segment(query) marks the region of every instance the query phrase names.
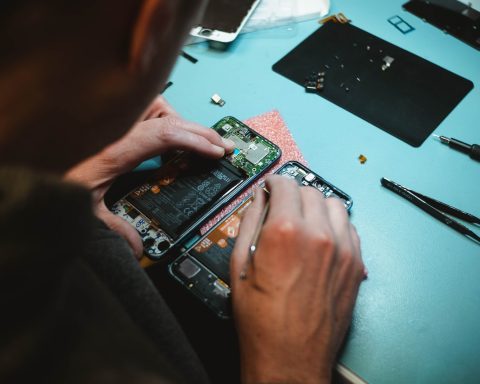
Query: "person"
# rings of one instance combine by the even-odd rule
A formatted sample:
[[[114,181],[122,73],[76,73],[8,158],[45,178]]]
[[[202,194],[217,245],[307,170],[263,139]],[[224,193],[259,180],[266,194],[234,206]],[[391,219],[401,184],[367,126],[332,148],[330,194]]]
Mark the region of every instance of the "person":
[[[0,63],[0,288],[2,308],[0,339],[0,382],[75,383],[208,383],[208,376],[178,323],[134,256],[141,254],[141,243],[135,231],[107,211],[103,197],[114,180],[146,159],[172,149],[190,150],[215,159],[234,149],[231,142],[223,141],[215,132],[182,119],[163,99],[157,97],[186,35],[205,3],[199,0],[141,0],[72,2],[20,0],[0,3],[0,41],[3,48]],[[245,383],[329,383],[335,359],[350,323],[353,307],[363,275],[359,238],[341,202],[325,198],[313,188],[301,188],[285,177],[268,178],[270,209],[261,232],[253,269],[250,265],[246,280],[238,278],[248,256],[248,248],[266,200],[263,192],[257,190],[253,204],[244,217],[231,261],[233,307],[240,348],[241,380]]]

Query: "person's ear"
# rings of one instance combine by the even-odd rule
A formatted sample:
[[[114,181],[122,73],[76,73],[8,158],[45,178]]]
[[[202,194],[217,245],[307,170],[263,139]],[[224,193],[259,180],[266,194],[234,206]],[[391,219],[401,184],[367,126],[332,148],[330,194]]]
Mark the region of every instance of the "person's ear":
[[[137,17],[134,23],[130,44],[129,53],[129,71],[136,72],[142,71],[147,68],[153,59],[158,44],[171,27],[172,19],[170,5],[168,0],[143,0]]]

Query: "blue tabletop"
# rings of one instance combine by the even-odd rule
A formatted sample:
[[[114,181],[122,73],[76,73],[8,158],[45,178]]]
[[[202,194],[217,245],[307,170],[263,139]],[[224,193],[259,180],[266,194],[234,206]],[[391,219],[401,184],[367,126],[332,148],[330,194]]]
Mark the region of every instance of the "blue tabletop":
[[[317,20],[241,35],[226,52],[212,51],[204,43],[186,47],[187,52],[199,59],[196,65],[180,57],[171,78],[174,84],[164,94],[184,117],[210,126],[226,114],[245,119],[275,109],[279,110],[312,169],[350,194],[354,201],[351,218],[361,236],[363,257],[370,277],[362,284],[348,341],[340,361],[370,383],[472,383],[480,381],[480,246],[442,224],[400,197],[381,187],[380,178],[384,176],[413,189],[476,215],[480,217],[480,164],[430,138],[419,148],[412,147],[320,97],[305,93],[303,88],[273,72],[271,66],[320,26]],[[402,10],[402,0],[345,1],[333,1],[331,13],[343,12],[357,26],[472,81],[476,86],[441,124],[434,133],[460,139],[469,143],[480,143],[480,52]],[[405,36],[387,22],[388,17],[399,15],[416,29]],[[227,101],[223,108],[209,102],[215,92]],[[363,153],[369,160],[362,166],[356,158]]]

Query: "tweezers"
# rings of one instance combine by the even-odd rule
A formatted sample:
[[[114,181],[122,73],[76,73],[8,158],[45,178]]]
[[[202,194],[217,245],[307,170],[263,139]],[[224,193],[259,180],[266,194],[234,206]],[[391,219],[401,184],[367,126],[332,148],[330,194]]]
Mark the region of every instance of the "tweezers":
[[[246,280],[247,276],[247,270],[250,265],[254,266],[253,265],[253,260],[255,252],[256,252],[261,231],[267,215],[269,210],[269,201],[267,201],[263,210],[259,221],[255,230],[253,238],[250,246],[248,252],[248,258],[246,263],[240,274],[240,280]]]
[[[457,221],[446,215],[447,214],[473,224],[480,224],[480,218],[434,199],[409,189],[386,178],[382,178],[381,181],[382,186],[394,192],[412,203],[430,215],[448,226],[458,232],[480,244],[480,236],[475,233]]]

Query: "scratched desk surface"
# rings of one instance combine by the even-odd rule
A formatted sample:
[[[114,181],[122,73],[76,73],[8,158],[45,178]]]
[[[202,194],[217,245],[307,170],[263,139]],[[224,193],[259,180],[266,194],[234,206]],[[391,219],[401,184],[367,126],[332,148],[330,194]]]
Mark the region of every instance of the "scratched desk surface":
[[[318,27],[316,20],[289,26],[241,35],[229,50],[221,52],[211,50],[204,44],[188,46],[186,51],[200,60],[195,65],[180,57],[170,79],[175,83],[164,94],[182,116],[209,126],[225,115],[246,119],[273,109],[279,110],[312,169],[350,194],[354,201],[351,218],[361,236],[363,257],[370,276],[362,285],[355,311],[352,329],[340,361],[370,383],[478,383],[480,372],[480,247],[431,217],[405,200],[380,186],[380,177],[386,177],[417,191],[480,216],[480,164],[430,138],[419,148],[414,148],[318,96],[305,93],[304,89],[273,72],[270,67]],[[331,13],[343,12],[357,26],[474,82],[475,87],[433,133],[457,138],[470,143],[480,143],[480,52],[402,10],[402,0],[339,1],[333,1]],[[399,15],[416,29],[405,36],[387,22],[388,17]],[[223,108],[208,101],[215,92],[227,101]],[[357,159],[361,153],[369,159],[362,166]]]

